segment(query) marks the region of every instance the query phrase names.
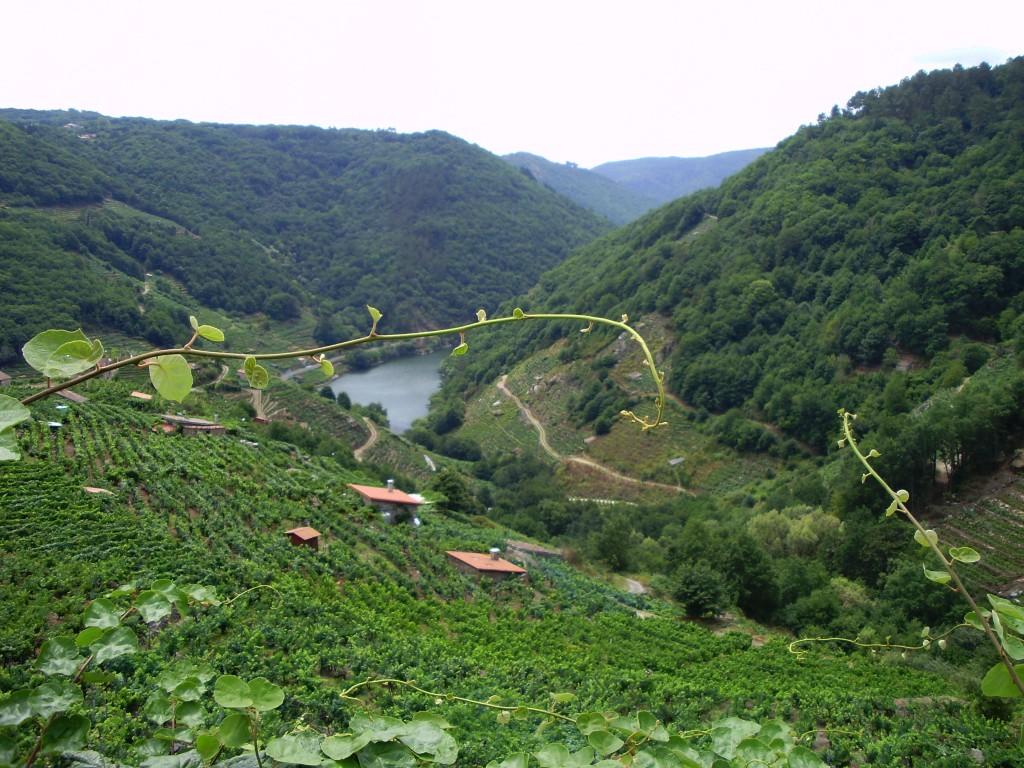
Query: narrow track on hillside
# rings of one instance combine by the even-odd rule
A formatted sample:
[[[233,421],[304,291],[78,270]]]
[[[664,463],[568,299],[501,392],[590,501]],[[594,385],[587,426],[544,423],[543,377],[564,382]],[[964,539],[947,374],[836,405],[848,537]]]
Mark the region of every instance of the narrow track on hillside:
[[[507,388],[507,375],[502,375],[496,386],[500,392],[514,402],[519,410],[538,433],[540,446],[548,455],[558,461],[575,463],[592,468],[618,481],[631,484],[656,487],[687,494],[691,496],[696,496],[695,492],[678,485],[673,485],[631,477],[603,465],[593,460],[575,456],[564,456],[553,449],[549,442],[545,428],[522,401]]]
[[[358,448],[353,450],[353,455],[356,460],[361,462],[365,454],[378,440],[379,434],[375,424],[370,418],[364,416],[363,418],[370,432],[368,440]]]

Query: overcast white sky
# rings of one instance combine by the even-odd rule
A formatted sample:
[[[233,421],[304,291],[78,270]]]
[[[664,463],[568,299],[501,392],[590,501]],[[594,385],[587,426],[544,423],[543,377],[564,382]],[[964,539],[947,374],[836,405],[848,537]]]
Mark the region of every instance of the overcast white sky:
[[[918,71],[988,62],[995,65],[1024,52],[1024,0],[990,0],[972,6],[962,0],[757,1],[627,0],[274,0],[33,0],[4,4],[0,107],[94,110],[108,115],[239,123],[311,124],[327,127],[394,128],[401,132],[442,129],[500,155],[522,150],[587,168],[608,161],[654,156],[696,157],[737,149],[772,146],[859,90],[894,84]]]

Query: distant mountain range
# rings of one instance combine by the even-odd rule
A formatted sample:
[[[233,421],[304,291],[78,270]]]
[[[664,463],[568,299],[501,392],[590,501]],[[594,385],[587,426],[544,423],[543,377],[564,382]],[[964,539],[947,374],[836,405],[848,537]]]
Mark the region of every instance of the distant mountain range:
[[[606,163],[589,170],[570,164],[559,164],[526,152],[513,153],[503,158],[528,177],[619,225],[627,223],[664,203],[705,188],[714,187],[766,152],[768,147],[728,152],[700,158],[644,158]]]

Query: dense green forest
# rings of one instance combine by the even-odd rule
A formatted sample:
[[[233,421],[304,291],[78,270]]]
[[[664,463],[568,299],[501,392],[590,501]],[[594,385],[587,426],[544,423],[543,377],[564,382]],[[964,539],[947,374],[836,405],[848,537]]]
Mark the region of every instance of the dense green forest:
[[[310,311],[316,315],[318,340],[337,340],[361,325],[368,302],[388,314],[396,331],[471,319],[480,306],[488,307],[533,285],[540,274],[566,257],[573,248],[610,229],[610,223],[523,177],[494,155],[442,132],[408,135],[385,131],[325,130],[315,128],[232,126],[108,118],[93,113],[0,111],[0,226],[4,227],[0,263],[5,302],[0,317],[0,361],[10,361],[52,307],[75,322],[165,341],[163,315],[142,317],[128,291],[141,294],[144,273],[160,273],[178,280],[195,302],[210,308],[286,321]],[[108,311],[75,299],[81,280],[94,284]],[[24,274],[23,263],[45,262],[41,275]]]
[[[401,329],[448,318],[425,296],[417,310],[395,286],[431,281],[431,238],[406,240],[414,277],[360,258],[382,252],[368,227],[328,242],[330,196],[307,198],[315,174],[352,183],[323,186],[357,212],[344,221],[441,221],[437,201],[484,203],[476,236],[516,239],[521,226],[494,212],[503,199],[541,196],[531,233],[564,232],[529,259],[536,272],[477,295],[473,266],[453,271],[465,305],[451,316],[551,311],[623,317],[644,335],[667,377],[666,426],[644,432],[618,418],[620,411],[654,412],[640,351],[628,337],[571,322],[517,323],[467,335],[469,353],[451,357],[429,415],[403,437],[386,435],[357,463],[351,450],[368,438],[359,411],[309,383],[273,382],[271,424],[258,426],[253,395],[210,365],[183,404],[132,399],[145,374],[127,370],[79,388],[87,403],[41,399],[15,437],[25,459],[0,465],[0,595],[12,618],[0,635],[0,689],[52,698],[33,660],[47,638],[96,635],[82,612],[123,581],[197,583],[239,599],[151,625],[134,617],[145,651],[109,661],[113,676],[72,707],[89,719],[92,747],[131,764],[169,750],[177,738],[136,717],[175,664],[209,664],[214,673],[267,678],[285,687],[286,702],[266,720],[276,733],[341,733],[362,706],[338,694],[367,678],[401,678],[439,696],[381,687],[359,692],[374,716],[440,712],[463,748],[459,759],[478,765],[553,740],[581,750],[580,734],[558,725],[538,736],[536,719],[497,724],[485,708],[445,697],[549,707],[552,693],[573,693],[575,712],[644,710],[704,745],[716,743],[708,724],[724,716],[784,721],[829,764],[887,766],[1015,765],[1020,761],[1021,702],[981,696],[980,681],[997,658],[982,636],[963,624],[965,604],[926,574],[936,565],[839,440],[839,408],[855,412],[861,442],[881,452],[874,462],[945,545],[982,555],[961,561],[969,588],[1017,600],[1023,570],[1024,480],[1012,467],[1024,439],[1020,260],[1024,247],[1024,61],[920,74],[892,87],[858,94],[712,190],[681,198],[562,257],[607,227],[493,158],[439,132],[417,136],[111,120],[87,113],[6,113],[0,182],[5,353],[13,360],[29,325],[118,328],[117,344],[180,342],[200,309],[229,327],[230,350],[365,327],[326,287],[339,278]],[[488,550],[523,538],[561,549],[562,561],[521,555],[529,575],[517,582],[473,581],[447,564],[446,549]],[[431,501],[420,526],[389,526],[345,489],[348,483],[382,484],[388,476]],[[13,755],[32,741],[16,694],[0,699],[0,755]],[[228,435],[191,438],[154,429],[174,409],[225,423]],[[323,532],[328,546],[318,551],[290,546],[283,531],[302,524]],[[593,752],[571,758],[531,757],[540,766],[591,764]],[[200,728],[224,722],[213,707],[188,715]],[[1005,602],[1011,639],[1024,627],[1018,604]],[[41,381],[18,377],[10,392],[27,398]],[[361,159],[329,170],[340,143]],[[526,410],[547,430],[543,450]],[[473,186],[481,173],[498,197]],[[505,267],[526,258],[515,246]]]

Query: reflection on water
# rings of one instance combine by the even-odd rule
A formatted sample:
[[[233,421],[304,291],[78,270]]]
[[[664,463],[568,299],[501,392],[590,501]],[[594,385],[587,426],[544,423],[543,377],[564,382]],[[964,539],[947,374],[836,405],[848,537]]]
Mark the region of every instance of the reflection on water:
[[[400,434],[409,428],[413,421],[426,415],[430,396],[441,386],[440,364],[451,353],[443,350],[425,355],[398,358],[367,370],[343,374],[330,385],[335,395],[344,391],[354,403],[365,405],[375,402],[380,403],[387,412],[392,431]]]

